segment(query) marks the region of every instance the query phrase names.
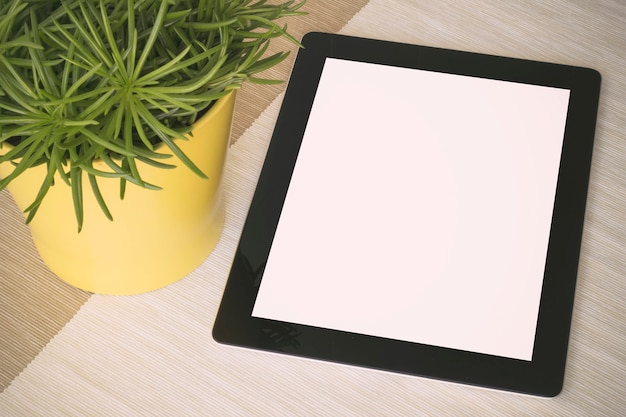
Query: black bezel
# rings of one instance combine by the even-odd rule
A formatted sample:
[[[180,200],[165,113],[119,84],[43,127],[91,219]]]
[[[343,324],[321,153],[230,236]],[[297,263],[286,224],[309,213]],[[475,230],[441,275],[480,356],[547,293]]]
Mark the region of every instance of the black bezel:
[[[234,260],[214,326],[213,335],[217,342],[451,381],[542,396],[556,396],[562,389],[582,234],[601,79],[600,74],[592,69],[405,44],[322,33],[309,33],[302,40],[304,47],[298,54]],[[570,98],[546,263],[533,356],[531,361],[519,360],[283,322],[256,318],[251,315],[261,279],[324,64],[327,57],[569,89]]]

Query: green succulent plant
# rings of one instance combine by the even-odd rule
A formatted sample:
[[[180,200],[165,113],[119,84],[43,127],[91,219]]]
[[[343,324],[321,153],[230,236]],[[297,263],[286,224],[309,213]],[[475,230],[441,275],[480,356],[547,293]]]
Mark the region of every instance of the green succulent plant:
[[[112,218],[98,187],[98,178],[119,178],[122,199],[128,182],[151,189],[159,189],[158,184],[145,183],[137,168],[137,160],[165,169],[173,167],[158,150],[165,145],[190,169],[204,178],[204,175],[173,141],[188,134],[194,121],[216,100],[241,86],[243,82],[272,83],[276,81],[256,78],[255,75],[281,62],[288,54],[282,52],[266,57],[269,40],[278,37],[285,37],[300,45],[275,19],[303,14],[300,9],[304,2],[289,1],[279,4],[248,0],[11,0],[0,2],[0,162],[10,162],[15,166],[11,174],[0,180],[0,190],[30,167],[46,164],[47,174],[34,201],[26,210],[28,223],[32,219],[56,177],[71,187],[79,230],[82,224],[83,173],[87,174],[89,185],[106,216]],[[108,169],[98,169],[93,165],[96,160],[103,161]]]

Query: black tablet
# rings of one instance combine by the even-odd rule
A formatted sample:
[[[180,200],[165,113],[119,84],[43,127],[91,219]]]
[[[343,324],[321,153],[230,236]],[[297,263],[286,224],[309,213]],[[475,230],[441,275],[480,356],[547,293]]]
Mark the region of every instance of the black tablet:
[[[556,396],[562,388],[571,320],[600,87],[600,74],[591,69],[322,33],[306,34],[292,73],[261,174],[237,250],[213,330],[214,339],[222,343],[541,396]]]

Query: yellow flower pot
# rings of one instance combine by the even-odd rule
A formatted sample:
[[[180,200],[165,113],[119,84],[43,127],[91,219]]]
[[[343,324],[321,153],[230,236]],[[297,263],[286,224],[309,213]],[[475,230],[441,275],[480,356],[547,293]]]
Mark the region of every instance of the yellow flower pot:
[[[186,276],[203,262],[216,245],[223,227],[223,211],[221,187],[224,165],[229,142],[235,95],[232,93],[218,101],[194,126],[191,139],[187,141],[178,139],[176,143],[207,176],[209,180],[200,178],[186,167],[174,156],[165,162],[177,165],[177,169],[161,169],[136,161],[140,174],[145,181],[163,187],[158,191],[151,191],[131,184],[127,186],[124,200],[119,200],[119,179],[98,178],[98,184],[114,220],[110,222],[102,212],[89,186],[86,174],[83,180],[84,219],[82,231],[78,233],[70,187],[57,177],[30,225],[33,240],[42,259],[56,275],[73,286],[95,293],[121,295],[141,293],[161,288]],[[45,165],[29,169],[11,182],[8,188],[19,208],[23,210],[33,201],[45,176]],[[0,165],[0,176],[6,176],[14,169],[8,162]],[[163,146],[159,153],[169,153],[169,149]]]

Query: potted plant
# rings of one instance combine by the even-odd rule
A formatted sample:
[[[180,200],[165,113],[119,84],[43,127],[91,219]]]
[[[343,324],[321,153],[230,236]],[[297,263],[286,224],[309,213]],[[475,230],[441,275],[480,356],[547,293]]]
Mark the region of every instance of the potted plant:
[[[0,190],[7,188],[25,215],[40,255],[53,272],[71,284],[88,291],[110,294],[130,294],[152,290],[176,281],[195,269],[210,253],[217,242],[222,226],[220,184],[230,131],[235,91],[244,82],[271,83],[254,75],[282,61],[288,53],[265,56],[270,39],[283,36],[298,44],[275,20],[301,14],[302,2],[268,3],[262,0],[11,0],[0,4]]]

